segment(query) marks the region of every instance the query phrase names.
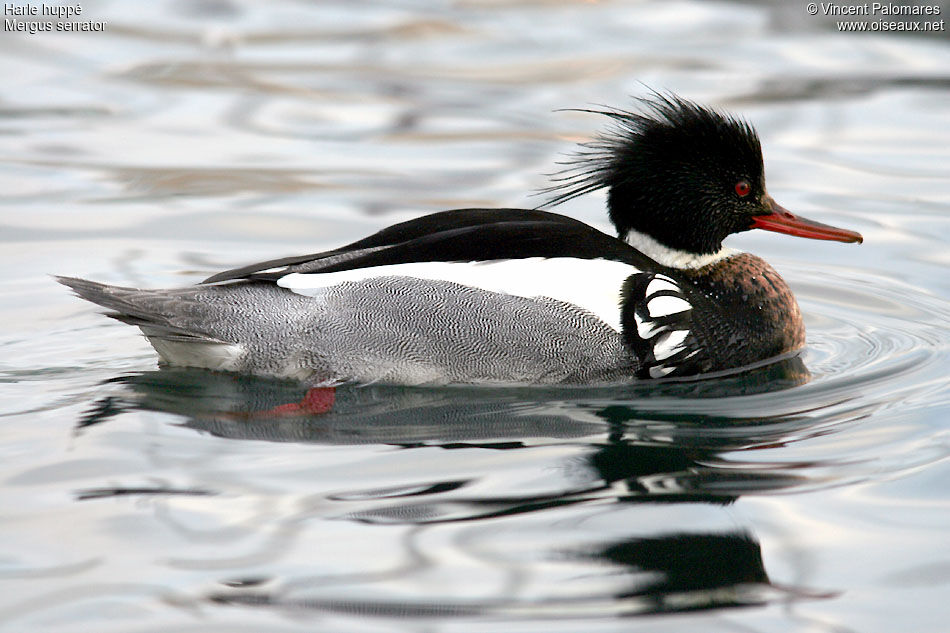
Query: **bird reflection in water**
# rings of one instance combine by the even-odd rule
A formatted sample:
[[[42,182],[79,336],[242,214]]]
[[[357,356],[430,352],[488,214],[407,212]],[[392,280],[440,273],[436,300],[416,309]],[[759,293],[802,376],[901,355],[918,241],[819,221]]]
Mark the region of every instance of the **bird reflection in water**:
[[[627,387],[554,389],[524,388],[424,388],[346,385],[335,389],[324,413],[303,415],[302,409],[279,409],[300,398],[300,385],[197,370],[167,369],[113,379],[117,393],[99,399],[77,424],[82,433],[131,409],[163,411],[180,417],[179,425],[226,438],[329,445],[387,445],[409,450],[418,449],[516,451],[551,443],[579,447],[567,464],[559,465],[571,475],[549,491],[521,494],[475,488],[470,468],[463,477],[432,481],[421,471],[419,484],[328,492],[323,497],[338,509],[330,519],[384,526],[425,526],[474,523],[483,526],[504,517],[540,517],[557,508],[624,504],[630,508],[701,508],[721,512],[741,496],[793,489],[811,483],[790,465],[780,470],[735,462],[735,452],[777,446],[814,423],[806,413],[752,416],[747,412],[702,414],[703,402],[725,403],[729,398],[779,391],[808,381],[808,372],[797,357],[740,374],[709,380]],[[734,525],[726,529],[697,524],[650,524],[652,531],[594,542],[542,547],[534,554],[552,564],[594,566],[612,578],[610,593],[525,601],[515,598],[452,603],[443,600],[402,602],[321,597],[325,579],[298,580],[291,595],[264,580],[248,582],[228,578],[207,597],[217,603],[398,616],[577,614],[607,601],[617,614],[642,614],[755,605],[798,597],[816,598],[831,595],[808,589],[777,585],[769,579],[753,529]],[[78,492],[81,499],[146,492],[117,488]],[[156,489],[155,494],[182,494],[182,490]],[[727,466],[722,455],[734,453]]]

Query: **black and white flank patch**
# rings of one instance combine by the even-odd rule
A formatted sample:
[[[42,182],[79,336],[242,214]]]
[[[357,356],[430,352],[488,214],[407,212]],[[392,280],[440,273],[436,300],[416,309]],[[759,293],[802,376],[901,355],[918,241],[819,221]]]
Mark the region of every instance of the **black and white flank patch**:
[[[624,314],[622,318],[625,326],[625,337],[637,356],[639,363],[638,377],[643,378],[661,378],[672,374],[680,369],[678,374],[687,373],[685,365],[701,351],[691,331],[692,323],[692,306],[683,290],[674,279],[661,273],[642,273],[631,276],[624,290]]]

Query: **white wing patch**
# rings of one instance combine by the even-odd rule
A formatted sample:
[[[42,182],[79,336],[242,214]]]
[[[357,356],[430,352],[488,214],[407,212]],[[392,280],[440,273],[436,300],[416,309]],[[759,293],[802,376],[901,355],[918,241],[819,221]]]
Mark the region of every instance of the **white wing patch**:
[[[641,339],[649,339],[657,332],[662,328],[654,322],[645,320],[638,314],[634,316],[637,328],[637,333]]]
[[[535,258],[492,260],[481,262],[421,262],[389,265],[327,273],[293,273],[280,278],[277,285],[306,296],[319,296],[325,289],[339,284],[387,276],[410,277],[431,280],[443,280],[490,291],[530,298],[547,297],[576,305],[594,314],[617,332],[621,332],[620,309],[621,289],[627,278],[641,271],[628,264],[604,259],[552,258]]]
[[[632,297],[637,303],[634,316],[639,342],[637,352],[643,368],[651,378],[660,378],[673,372],[685,361],[698,353],[699,349],[689,350],[690,346],[696,343],[690,339],[690,311],[692,307],[677,282],[663,273],[649,276],[640,286],[642,294]]]
[[[664,290],[679,293],[679,287],[669,278],[664,275],[656,275],[647,287],[646,294],[651,295]]]
[[[676,368],[673,366],[652,366],[649,370],[649,374],[651,378],[659,378],[667,375],[673,372]]]
[[[650,316],[654,318],[665,316],[685,311],[691,309],[690,303],[679,297],[667,296],[660,296],[648,301],[648,311]]]
[[[689,335],[689,330],[673,330],[672,332],[668,332],[662,336],[657,342],[653,344],[653,357],[659,360],[665,360],[683,349],[683,343]]]
[[[663,360],[671,356],[681,350],[684,342],[689,333],[689,330],[674,330],[663,335],[654,345],[654,357],[658,360]]]

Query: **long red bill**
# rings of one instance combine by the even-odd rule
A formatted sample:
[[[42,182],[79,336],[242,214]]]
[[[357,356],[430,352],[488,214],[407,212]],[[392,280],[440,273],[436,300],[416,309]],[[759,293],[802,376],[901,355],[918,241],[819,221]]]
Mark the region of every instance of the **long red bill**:
[[[794,215],[774,201],[770,196],[765,196],[764,203],[766,207],[772,210],[772,214],[753,216],[750,227],[812,239],[829,240],[852,243],[863,243],[863,238],[860,233],[827,225]]]

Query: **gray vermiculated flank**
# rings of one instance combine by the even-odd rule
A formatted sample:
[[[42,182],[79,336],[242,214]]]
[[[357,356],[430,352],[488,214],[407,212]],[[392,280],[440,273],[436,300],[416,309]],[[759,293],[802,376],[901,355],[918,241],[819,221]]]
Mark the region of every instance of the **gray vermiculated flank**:
[[[589,312],[571,304],[547,298],[527,298],[491,292],[450,282],[403,277],[381,277],[336,285],[313,297],[300,296],[270,283],[244,282],[170,290],[141,290],[111,287],[82,280],[62,280],[84,298],[119,312],[118,318],[142,327],[147,335],[179,341],[191,336],[242,345],[244,352],[236,369],[266,375],[292,375],[315,383],[336,380],[376,381],[413,384],[431,382],[498,382],[583,383],[621,380],[635,370],[619,334]]]

